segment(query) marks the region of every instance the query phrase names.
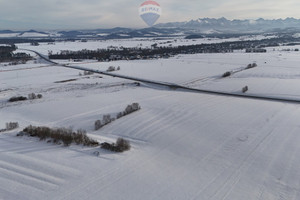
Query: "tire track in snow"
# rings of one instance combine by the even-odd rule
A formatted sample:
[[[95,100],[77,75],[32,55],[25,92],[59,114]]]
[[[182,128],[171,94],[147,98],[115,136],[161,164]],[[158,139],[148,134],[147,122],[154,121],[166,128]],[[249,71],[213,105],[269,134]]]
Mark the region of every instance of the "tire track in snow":
[[[156,157],[160,155],[160,150],[157,150],[146,162],[132,161],[131,159],[127,160],[122,164],[127,166],[129,162],[131,167],[132,166],[136,166],[134,168],[130,168],[130,170],[127,169],[129,168],[124,167],[125,169],[121,168],[123,167],[112,168],[102,176],[98,177],[94,177],[88,180],[90,181],[85,183],[80,184],[74,188],[73,188],[67,192],[67,194],[63,197],[60,199],[70,198],[75,191],[77,191],[77,187],[82,189],[87,188],[93,185],[100,180],[105,183],[100,186],[97,187],[97,190],[94,190],[89,193],[90,196],[92,196],[100,191],[102,191],[110,186],[116,182],[119,181],[132,174],[138,169],[140,169],[146,166],[154,160],[156,159]],[[185,135],[181,135],[181,136],[171,143],[170,143],[162,148],[167,149],[168,146],[171,146],[178,142],[183,137],[185,137]],[[181,119],[187,117],[183,115],[182,118],[178,119],[177,118],[178,122],[182,120],[184,119]],[[113,177],[118,177],[117,180],[114,180]],[[172,123],[167,126],[172,127]],[[84,197],[88,199],[89,196]],[[108,179],[107,181],[105,180]]]
[[[22,148],[24,152],[28,148],[32,151],[32,143],[30,142],[15,143],[14,141],[18,141],[18,138],[12,138],[8,135],[1,135],[0,146],[1,155],[0,166],[0,175],[1,183],[9,183],[0,187],[6,190],[10,193],[15,193],[17,188],[18,191],[22,191],[21,193],[27,195],[23,198],[33,199],[29,196],[43,196],[43,192],[55,190],[65,183],[65,181],[78,175],[78,171],[73,168],[68,167],[54,162],[50,162],[42,159],[37,159],[33,157],[25,155],[24,153],[19,153]],[[2,143],[10,143],[10,146],[2,145]],[[18,148],[14,146],[22,144],[22,147]],[[37,149],[44,150],[45,148],[35,148],[34,152]],[[9,137],[11,141],[4,139]],[[53,149],[57,149],[57,147],[52,147]]]
[[[248,170],[253,164],[257,158],[258,157],[260,156],[259,153],[254,154],[254,151],[250,156],[250,162],[248,165],[244,165],[244,161],[240,168],[240,169],[233,174],[232,178],[228,179],[228,182],[222,187],[223,191],[218,191],[218,193],[214,196],[213,197],[217,196],[216,199],[218,199],[222,198],[222,200],[226,200],[229,195],[241,178],[242,171]],[[274,141],[272,141],[274,137],[280,133],[282,133],[275,129],[277,128],[275,128],[271,131],[275,133],[273,133],[269,134],[273,136],[270,140],[265,140],[261,143],[255,151],[259,151],[258,150],[259,147],[260,152],[264,152],[269,146]],[[277,153],[272,155],[276,155],[276,159],[277,158],[279,153],[283,151],[280,150],[283,150],[286,144],[288,144],[291,135],[290,133],[289,137],[285,137],[284,139],[285,140],[280,142],[279,146],[280,147],[275,149]],[[288,119],[284,121],[286,125],[289,120]],[[265,170],[263,171],[267,172],[270,170]],[[230,183],[234,181],[233,185]],[[293,128],[291,129],[296,129],[294,128]],[[261,144],[265,143],[264,144],[264,145]]]
[[[169,124],[170,127],[165,127],[162,129],[166,130],[169,130],[171,133],[173,129],[176,129],[176,127],[172,127],[172,123],[164,123],[166,122],[162,121],[162,124]],[[160,149],[158,150],[156,155],[158,155],[159,156],[164,149],[168,149],[169,146],[173,146],[171,145],[169,145],[170,143],[168,145],[167,145],[162,149]],[[178,116],[174,116],[174,118],[179,120],[179,121],[190,117],[186,116],[188,115],[183,115],[181,116],[183,117],[178,119]],[[178,138],[176,139],[175,137],[175,142],[173,143],[173,140],[172,143],[173,144],[177,144],[176,143],[176,141],[180,142],[180,138],[185,137],[187,136],[185,135],[181,136],[178,140]],[[156,131],[157,133],[157,129],[153,130],[151,128],[150,132]],[[173,107],[173,104],[171,104],[170,107]],[[226,112],[224,112],[224,117],[226,114]],[[246,115],[249,113],[243,113]],[[194,115],[192,114],[190,115],[188,116],[190,116]],[[157,157],[154,157],[154,160],[156,160],[155,158]],[[175,125],[176,123],[175,121],[175,123],[173,122]],[[180,113],[179,117],[181,115]],[[157,119],[160,120],[160,119],[161,118]],[[213,106],[212,108],[214,108]],[[189,113],[188,111],[187,113]],[[172,122],[172,119],[171,120]]]
[[[253,168],[257,165],[260,166],[264,166],[260,172],[259,170],[260,177],[257,173],[253,177],[258,184],[256,185],[257,189],[257,192],[253,191],[252,194],[257,194],[257,199],[264,199],[263,194],[266,189],[266,185],[272,187],[269,183],[265,182],[269,179],[270,181],[270,173],[271,169],[274,165],[275,160],[278,158],[283,159],[289,156],[281,155],[280,154],[285,154],[283,150],[290,144],[290,140],[293,140],[292,133],[296,127],[282,126],[282,128],[276,128],[273,137],[269,140],[265,142],[263,146],[261,145],[259,149],[259,152],[265,152],[261,155],[273,155],[271,156],[264,156],[263,162],[259,160],[261,156],[258,152],[256,155],[252,160],[248,168],[244,169],[245,173],[252,173],[251,168]],[[289,121],[293,120],[293,116],[297,113],[293,111],[292,115],[288,115],[289,117],[282,122],[287,125]],[[288,132],[288,135],[282,139],[281,138],[283,132]],[[244,188],[239,189],[249,189],[245,188],[245,184],[243,184]],[[227,198],[232,200],[232,197]],[[290,199],[292,198],[287,198]]]
[[[291,200],[298,200],[300,197],[300,190],[299,192],[300,184],[300,180],[297,178],[295,179],[295,174],[299,174],[298,171],[299,170],[298,161],[299,158],[297,153],[300,152],[300,147],[298,143],[295,142],[300,140],[299,139],[299,137],[298,133],[295,133],[298,137],[298,140],[297,139],[297,138],[293,138],[294,143],[295,141],[294,149],[296,150],[294,150],[290,160],[291,160],[289,167],[288,173],[287,176],[288,176],[287,180],[295,180],[296,182],[294,185],[295,190],[293,192],[293,198],[292,196]],[[288,182],[290,181],[286,181]]]
[[[281,133],[285,132],[285,136],[283,140],[277,141],[280,147],[276,156],[273,156],[271,161],[268,167],[265,171],[271,173],[271,175],[275,175],[276,180],[275,181],[276,187],[271,187],[270,183],[267,183],[267,174],[266,172],[264,178],[263,177],[264,183],[261,188],[260,193],[260,199],[263,199],[263,192],[269,189],[273,190],[268,192],[274,194],[279,193],[274,196],[279,196],[283,199],[291,200],[292,199],[296,199],[297,191],[299,187],[294,185],[299,185],[299,179],[294,177],[298,169],[294,169],[297,164],[295,164],[296,157],[296,153],[299,152],[299,146],[297,142],[299,137],[297,133],[297,127],[295,126],[289,127],[291,126],[285,126],[284,130]],[[296,114],[298,114],[296,109],[288,119],[292,121],[297,118]],[[281,169],[280,172],[276,169]],[[277,170],[277,172],[273,171]],[[293,180],[297,180],[296,182]]]
[[[265,133],[268,129],[267,133],[263,135],[257,134],[257,136],[249,143],[250,147],[248,151],[238,156],[238,157],[242,158],[241,162],[237,163],[239,164],[233,164],[237,166],[235,166],[229,165],[218,173],[212,181],[208,184],[193,198],[191,199],[210,199],[214,197],[219,191],[222,187],[226,186],[226,184],[233,180],[233,182],[231,186],[235,184],[234,178],[238,178],[240,176],[235,176],[240,173],[241,168],[246,164],[249,159],[253,154],[267,139],[269,137],[273,134],[273,130],[276,128],[276,124],[278,123],[277,119],[282,122],[282,115],[286,114],[286,113],[290,112],[285,110],[283,112],[276,116],[276,120],[273,120],[273,128],[270,129],[272,130],[268,130],[270,126],[269,123],[266,127],[267,130],[262,129],[261,132]],[[249,167],[247,164],[245,167]],[[291,107],[290,110],[292,110]]]
[[[0,199],[3,200],[15,200],[20,199],[25,200],[29,199],[22,193],[23,194],[16,194],[15,190],[13,189],[9,189],[6,184],[6,186],[2,186],[1,184],[0,191]],[[0,179],[1,181],[1,176]],[[9,182],[5,182],[7,183]]]
[[[197,169],[201,166],[201,164],[207,165],[205,164],[208,163],[207,159],[211,159],[211,157],[216,156],[218,152],[223,152],[225,150],[226,151],[230,150],[232,148],[228,148],[224,145],[232,141],[236,141],[235,140],[241,129],[242,131],[243,129],[244,128],[240,128],[240,130],[237,130],[233,137],[228,138],[230,139],[225,139],[224,142],[220,143],[222,144],[218,146],[219,147],[215,149],[204,157],[204,158],[200,160],[201,161],[197,163],[199,164],[194,168]],[[252,119],[251,123],[248,124],[252,124],[252,122],[256,121],[259,119],[255,118],[253,119]],[[244,113],[245,117],[246,116],[250,113]],[[242,116],[237,116],[237,120],[240,117]],[[218,157],[222,157],[221,155]],[[234,118],[233,121],[235,121]],[[224,149],[223,151],[222,148]],[[202,174],[201,176],[203,176]]]
[[[211,151],[207,153],[204,157],[199,160],[195,166],[194,166],[192,171],[197,171],[202,165],[206,165],[206,164],[211,157],[215,155],[219,152],[223,152],[222,148],[224,148],[225,144],[226,144],[233,140],[236,140],[236,138],[244,128],[242,127],[237,130],[236,130],[234,135],[233,136],[229,138],[225,138],[224,141]],[[241,115],[238,114],[234,116],[232,116],[232,121],[235,121],[239,119],[249,115],[251,116],[252,114],[250,113],[255,113],[255,111],[251,110],[248,112],[246,112]],[[185,182],[183,181],[188,173],[189,172],[186,172],[179,175],[177,175],[182,177],[177,181],[181,182]],[[222,118],[226,117],[227,114],[226,109],[223,113],[217,112],[219,113],[218,117],[219,117],[221,121]],[[209,121],[205,122],[204,121],[203,125],[200,125],[201,129],[206,129],[204,128],[210,126]],[[258,118],[253,118],[248,124],[251,126],[257,121],[262,120]],[[169,192],[167,189],[166,190],[157,196],[156,198],[161,198]],[[211,119],[210,122],[213,122],[213,119]],[[201,172],[200,176],[203,176]],[[216,119],[218,119],[217,118],[213,118]],[[219,120],[215,120],[218,121],[220,121]],[[224,105],[219,105],[222,106]]]
[[[38,181],[47,185],[53,186],[57,186],[62,183],[64,182],[64,180],[58,177],[51,176],[47,174],[34,170],[17,165],[13,164],[9,162],[0,161],[0,169],[7,170],[13,173],[20,174],[28,177],[35,180],[36,181]]]
[[[198,82],[205,83],[209,81],[213,81],[220,78],[221,77],[216,76],[213,76],[209,77],[204,77],[196,78],[180,83],[180,85],[189,86],[193,84]]]
[[[124,130],[123,135],[127,135],[129,139],[130,137],[138,138],[143,138],[143,140],[148,140],[152,138],[156,137],[163,133],[163,130],[167,130],[171,126],[173,126],[173,124],[177,124],[186,120],[184,119],[191,119],[193,116],[198,114],[198,111],[191,112],[191,110],[183,112],[180,108],[176,109],[182,103],[176,102],[169,103],[167,108],[163,109],[149,108],[149,111],[144,109],[140,112],[136,114],[134,118],[130,118],[129,121],[124,119],[122,124],[118,124],[115,130],[114,127],[111,132],[116,132],[122,127],[121,129]],[[210,111],[218,109],[212,101],[206,101],[202,105],[205,107],[210,109]],[[143,122],[136,125],[135,123],[131,125],[131,122],[135,122],[138,119],[145,119],[141,121]],[[228,102],[228,99],[221,98],[216,101],[220,102]],[[137,127],[133,129],[128,129],[132,126]],[[171,95],[175,98],[177,95]],[[218,115],[219,118],[223,115]],[[200,123],[206,123],[205,121]],[[107,127],[108,129],[111,127]],[[159,100],[162,101],[162,99]],[[226,113],[223,114],[226,115]],[[162,131],[162,133],[159,132]]]
[[[108,113],[100,113],[100,111],[112,108],[115,108],[117,106],[121,106],[125,108],[127,104],[122,102],[123,103],[119,103],[111,105],[105,106],[101,106],[101,108],[95,110],[91,110],[70,116],[48,123],[48,125],[64,124],[69,121],[76,121],[76,119],[79,119],[84,117],[89,116],[92,114],[99,114],[99,116],[106,114]],[[158,95],[158,96],[147,98],[147,101],[158,98],[164,97],[167,95]],[[93,125],[93,122],[91,122],[91,125]],[[140,98],[139,100],[141,100]]]
[[[38,179],[42,177],[36,177],[36,175],[25,173],[25,170],[21,171],[15,170],[17,169],[8,168],[0,164],[0,176],[3,178],[11,179],[15,181],[25,185],[29,185],[33,188],[35,188],[41,191],[43,191],[58,188],[58,185],[44,180],[42,179]]]
[[[1,183],[6,183],[2,185],[1,184],[0,190],[8,191],[8,192],[13,195],[9,198],[7,199],[2,198],[4,199],[2,200],[6,200],[10,199],[15,200],[14,198],[10,198],[13,196],[21,196],[23,197],[19,199],[29,199],[31,200],[33,195],[36,195],[43,196],[44,192],[43,194],[44,191],[30,185],[22,183],[19,181],[14,180],[14,178],[8,177],[4,177],[0,176],[0,179]],[[0,192],[0,198],[2,194]],[[17,190],[18,192],[15,191]],[[1,176],[1,172],[0,174]]]

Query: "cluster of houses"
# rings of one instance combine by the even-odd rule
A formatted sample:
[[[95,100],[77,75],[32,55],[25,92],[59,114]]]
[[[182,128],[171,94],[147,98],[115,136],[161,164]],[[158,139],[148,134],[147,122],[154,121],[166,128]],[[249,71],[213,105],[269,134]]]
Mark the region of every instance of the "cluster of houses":
[[[266,49],[260,48],[248,48],[244,51],[247,53],[265,53],[268,51]]]

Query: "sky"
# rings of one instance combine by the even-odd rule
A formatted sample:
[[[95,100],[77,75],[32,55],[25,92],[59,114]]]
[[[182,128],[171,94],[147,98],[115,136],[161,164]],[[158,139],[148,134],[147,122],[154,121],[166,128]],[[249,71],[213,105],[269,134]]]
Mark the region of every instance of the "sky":
[[[0,30],[4,30],[8,29],[15,30],[23,30],[27,29],[46,30],[91,29],[104,28],[122,27],[137,28],[143,28],[147,26],[139,16],[138,7],[146,0],[64,0],[0,0]],[[157,23],[173,22],[180,21],[188,21],[194,19],[209,17],[210,18],[217,18],[224,17],[228,19],[256,19],[260,18],[271,19],[287,18],[288,17],[300,18],[300,0],[183,0],[157,0],[162,9],[162,14]]]

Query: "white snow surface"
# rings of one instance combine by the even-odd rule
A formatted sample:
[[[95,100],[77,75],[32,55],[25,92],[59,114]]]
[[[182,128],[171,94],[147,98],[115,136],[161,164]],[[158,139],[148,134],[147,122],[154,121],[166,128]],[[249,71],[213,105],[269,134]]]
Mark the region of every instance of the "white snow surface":
[[[300,112],[300,105],[280,102],[239,98],[188,92],[183,92],[146,84],[136,87],[131,81],[99,75],[79,76],[79,71],[37,63],[30,62],[24,65],[10,66],[0,65],[0,130],[8,122],[19,122],[20,128],[12,131],[0,133],[0,199],[10,200],[21,199],[146,199],[165,199],[237,200],[246,199],[279,200],[300,199],[300,128],[299,124]],[[300,100],[299,78],[300,74],[299,59],[299,52],[291,51],[287,52],[271,48],[264,54],[248,54],[244,53],[179,55],[169,59],[126,61],[120,61],[107,63],[85,62],[77,65],[95,69],[105,70],[110,66],[120,66],[121,70],[114,73],[182,84],[191,87],[239,93],[246,84],[249,88],[248,93],[266,96],[287,97]],[[120,136],[130,141],[132,146],[131,150],[120,154],[108,152],[97,147],[86,147],[73,145],[65,147],[48,143],[27,137],[16,137],[17,133],[29,124],[53,127],[71,127],[75,130],[81,128],[87,130],[88,136],[101,142],[113,142]],[[105,114],[116,114],[133,102],[138,102],[143,109],[113,122],[97,131],[93,130],[94,122]],[[31,92],[42,93],[43,99],[12,103],[6,101],[11,97],[17,95],[25,96]],[[239,72],[227,78],[220,78],[223,72],[245,68],[248,64],[257,62],[258,67]],[[61,83],[54,82],[72,79],[77,80]],[[40,50],[42,45],[34,48]],[[99,152],[99,157],[93,154]]]

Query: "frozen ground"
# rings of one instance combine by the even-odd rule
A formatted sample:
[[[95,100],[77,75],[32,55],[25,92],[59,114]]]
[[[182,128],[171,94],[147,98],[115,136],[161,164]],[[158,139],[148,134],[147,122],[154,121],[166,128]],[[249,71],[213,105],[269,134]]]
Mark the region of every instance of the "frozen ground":
[[[78,71],[36,63],[11,67],[0,65],[0,129],[4,128],[5,122],[18,121],[21,129],[0,134],[0,199],[164,199],[238,200],[243,199],[278,200],[300,200],[300,162],[299,131],[300,106],[296,104],[236,98],[178,91],[144,84],[138,87],[130,81],[97,75],[79,76]],[[110,65],[122,67],[117,73],[150,79],[178,83],[193,87],[240,93],[243,86],[248,85],[249,93],[272,96],[287,96],[291,98],[299,99],[299,53],[271,49],[267,54],[247,54],[239,52],[230,54],[214,54],[180,55],[167,60],[129,61],[122,61],[107,63],[86,63],[77,65],[104,70]],[[16,133],[29,124],[56,127],[69,127],[86,129],[89,136],[101,142],[112,142],[119,137],[127,138],[132,144],[132,150],[121,154],[110,153],[99,148],[90,148],[72,145],[68,148],[51,144],[26,137],[16,137]],[[93,122],[105,114],[115,114],[134,102],[141,104],[141,110],[118,120],[97,131],[93,130]],[[16,103],[7,103],[7,99],[16,95],[26,95],[32,92],[43,94],[43,99]],[[221,79],[223,72],[239,69],[255,61],[259,67],[236,73],[232,77]],[[74,80],[69,82],[55,83],[66,80]],[[93,154],[99,152],[99,157]]]

